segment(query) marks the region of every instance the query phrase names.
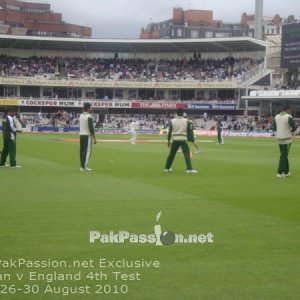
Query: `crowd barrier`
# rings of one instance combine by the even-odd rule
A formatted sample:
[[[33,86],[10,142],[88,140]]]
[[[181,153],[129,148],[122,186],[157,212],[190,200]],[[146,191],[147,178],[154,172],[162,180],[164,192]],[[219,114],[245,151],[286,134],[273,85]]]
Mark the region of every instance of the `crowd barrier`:
[[[65,127],[43,126],[34,126],[28,127],[23,129],[24,132],[30,132],[59,133],[79,133],[79,127]],[[223,135],[233,137],[271,137],[275,135],[272,131],[268,132],[260,131],[241,131],[227,130],[223,130]],[[127,129],[122,129],[112,128],[110,129],[96,128],[95,131],[98,134],[131,134]],[[144,129],[142,130],[136,130],[137,134],[162,135],[167,135],[168,131],[167,129]],[[204,136],[208,137],[211,136],[217,136],[217,130],[195,130],[194,132],[195,136]],[[0,126],[0,131],[2,131],[2,126]]]

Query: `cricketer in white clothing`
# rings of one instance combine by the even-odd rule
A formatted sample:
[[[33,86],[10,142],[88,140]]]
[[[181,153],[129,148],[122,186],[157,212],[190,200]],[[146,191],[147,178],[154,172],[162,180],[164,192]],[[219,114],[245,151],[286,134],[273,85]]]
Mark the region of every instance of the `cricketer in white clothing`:
[[[129,132],[131,133],[131,137],[130,141],[133,145],[134,144],[136,143],[137,135],[136,130],[138,123],[137,125],[137,121],[133,120],[132,120],[130,124],[130,130]]]

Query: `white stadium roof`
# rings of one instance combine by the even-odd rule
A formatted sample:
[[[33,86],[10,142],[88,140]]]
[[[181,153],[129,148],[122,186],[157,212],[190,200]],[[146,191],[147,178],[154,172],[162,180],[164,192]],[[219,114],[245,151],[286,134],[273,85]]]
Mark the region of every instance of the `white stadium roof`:
[[[198,52],[202,53],[207,52],[221,52],[254,51],[264,51],[266,47],[266,42],[248,37],[224,38],[190,39],[151,39],[147,40],[143,39],[89,39],[67,38],[40,37],[34,36],[26,36],[0,35],[0,49],[18,49],[49,50],[72,51],[117,52]]]

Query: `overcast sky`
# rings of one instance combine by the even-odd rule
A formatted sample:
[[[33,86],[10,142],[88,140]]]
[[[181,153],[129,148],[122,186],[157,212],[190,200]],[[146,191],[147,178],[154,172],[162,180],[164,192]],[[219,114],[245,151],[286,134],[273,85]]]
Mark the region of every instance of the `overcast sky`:
[[[239,22],[241,18],[242,13],[253,14],[255,9],[255,0],[83,0],[49,0],[45,1],[41,0],[30,1],[35,2],[50,3],[53,11],[62,13],[64,21],[70,23],[93,27],[92,28],[94,38],[139,38],[140,29],[151,22],[158,22],[172,18],[172,12],[173,8],[178,6],[185,9],[213,10],[213,17],[227,22]],[[300,0],[264,0],[264,16],[273,16],[277,14],[284,17],[294,14],[297,19],[300,17]]]

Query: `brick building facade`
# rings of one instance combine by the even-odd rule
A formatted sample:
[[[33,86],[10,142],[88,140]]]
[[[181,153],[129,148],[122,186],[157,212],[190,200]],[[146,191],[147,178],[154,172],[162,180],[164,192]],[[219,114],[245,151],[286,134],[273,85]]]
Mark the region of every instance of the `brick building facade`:
[[[142,28],[140,35],[140,39],[162,39],[160,38],[176,39],[185,38],[183,39],[196,38],[212,38],[241,37],[254,37],[255,25],[255,16],[252,14],[249,15],[244,12],[239,23],[225,23],[221,20],[213,20],[213,11],[209,10],[184,10],[179,7],[173,8],[173,15],[171,19],[160,22],[148,24],[146,28]],[[262,22],[262,37],[264,40],[267,36],[281,34],[282,25],[294,23],[296,21],[293,15],[286,17],[282,17],[278,14],[272,17],[263,17]]]
[[[20,35],[41,36],[63,37],[86,38],[90,38],[92,35],[92,29],[89,27],[66,23],[63,21],[61,13],[56,13],[51,10],[50,4],[46,3],[32,3],[15,0],[0,0],[0,34],[13,34]]]
[[[197,38],[228,37],[239,37],[243,36],[248,37],[253,37],[254,31],[240,23],[231,23],[229,24],[225,23],[221,20],[213,20],[213,11],[209,10],[184,10],[179,7],[173,8],[173,14],[172,19],[156,23],[151,23],[147,25],[146,29],[142,28],[140,35],[140,39],[167,38]]]

